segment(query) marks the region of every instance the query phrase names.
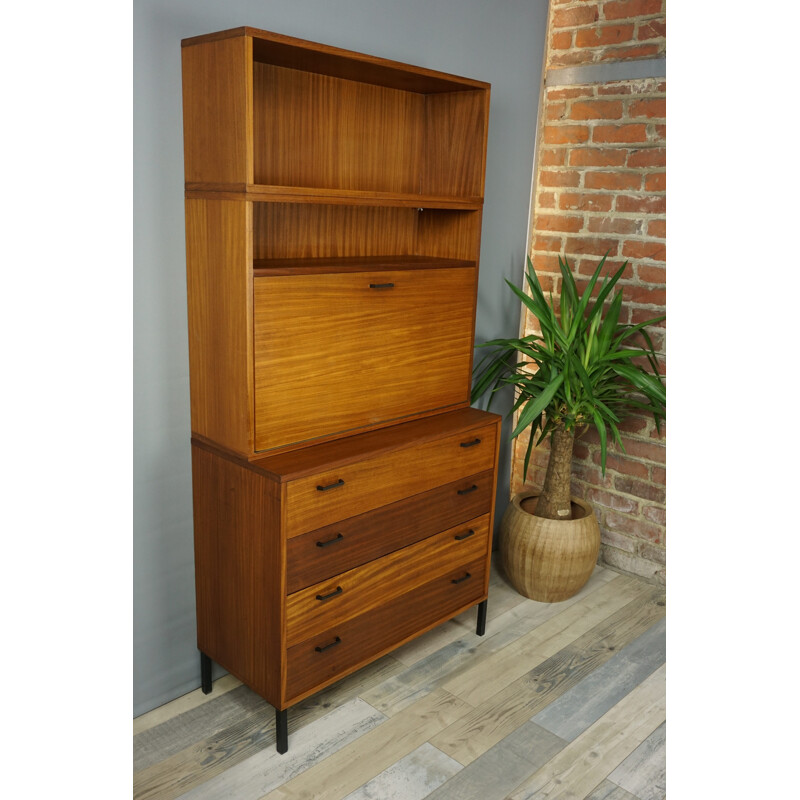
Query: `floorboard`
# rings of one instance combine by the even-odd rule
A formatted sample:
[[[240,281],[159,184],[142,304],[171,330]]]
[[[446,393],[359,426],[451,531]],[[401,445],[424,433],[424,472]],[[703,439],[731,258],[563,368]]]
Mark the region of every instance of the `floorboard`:
[[[494,565],[491,574],[486,636],[476,637],[474,608],[299,704],[289,712],[289,752],[280,756],[275,749],[274,710],[233,676],[219,677],[210,696],[198,690],[137,718],[133,726],[134,799],[142,800],[498,800],[665,800],[665,605],[663,588],[599,567],[579,595],[559,604],[536,603],[517,594]]]

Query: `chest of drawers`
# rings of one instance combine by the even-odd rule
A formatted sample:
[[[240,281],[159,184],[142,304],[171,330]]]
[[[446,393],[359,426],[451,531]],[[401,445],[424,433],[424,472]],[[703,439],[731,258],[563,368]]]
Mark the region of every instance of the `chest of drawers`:
[[[467,408],[276,456],[247,461],[195,440],[192,445],[197,586],[198,645],[205,658],[217,661],[270,702],[279,713],[279,727],[285,727],[286,708],[425,631],[487,599],[499,423],[498,416]]]

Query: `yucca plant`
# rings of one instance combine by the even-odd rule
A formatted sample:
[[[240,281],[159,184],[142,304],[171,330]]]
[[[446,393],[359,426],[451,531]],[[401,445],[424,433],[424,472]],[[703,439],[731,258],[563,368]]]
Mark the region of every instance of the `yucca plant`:
[[[665,416],[666,394],[647,327],[664,319],[662,315],[635,325],[619,322],[622,303],[622,288],[609,297],[628,264],[627,260],[615,273],[602,279],[596,297],[592,298],[606,259],[602,259],[581,296],[566,259],[558,258],[563,284],[558,311],[551,295],[546,298],[529,258],[526,276],[530,296],[509,281],[505,281],[538,321],[541,333],[514,339],[496,339],[479,346],[492,349],[476,366],[472,402],[488,391],[492,394],[510,384],[515,388],[515,400],[511,413],[519,412],[512,440],[530,427],[530,438],[525,456],[523,477],[527,477],[532,448],[550,435],[550,455],[544,484],[534,515],[551,519],[571,519],[570,491],[573,443],[577,432],[594,423],[599,433],[602,472],[605,476],[609,434],[624,453],[618,427],[625,416],[634,411],[652,412],[658,431]],[[640,365],[644,355],[651,371]]]

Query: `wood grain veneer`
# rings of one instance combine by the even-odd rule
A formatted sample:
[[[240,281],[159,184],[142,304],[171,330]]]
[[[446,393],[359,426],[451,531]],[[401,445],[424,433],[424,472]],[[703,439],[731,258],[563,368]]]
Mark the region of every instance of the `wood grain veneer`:
[[[255,364],[255,449],[266,450],[399,419],[424,411],[468,403],[468,388],[464,381],[453,381],[452,375],[465,375],[471,363],[476,273],[474,269],[445,269],[421,271],[257,277],[254,288]],[[321,331],[308,324],[310,297],[325,326]]]
[[[287,484],[287,509],[285,521],[286,536],[291,537],[399,500],[435,486],[459,480],[463,482],[458,491],[475,491],[465,477],[492,468],[495,449],[495,426],[491,425],[466,435],[459,433],[416,446],[399,449],[338,468],[325,470],[305,478],[299,478]],[[339,481],[343,483],[337,488],[321,492],[317,487],[333,485]],[[460,445],[479,439],[476,445],[464,448]]]
[[[412,638],[449,619],[481,600],[487,569],[486,559],[482,557],[452,570],[447,574],[362,615],[331,627],[325,632],[291,647],[287,653],[286,703],[291,704]],[[316,648],[324,648],[337,638],[341,639],[339,643],[320,652]],[[470,577],[457,583],[452,582],[465,577],[469,573]]]
[[[494,473],[490,470],[446,485],[429,490],[380,508],[289,539],[287,547],[287,592],[293,592],[399,549],[461,522],[468,531],[472,519],[491,508],[494,489]],[[458,489],[476,484],[477,489],[467,494],[459,494]]]
[[[289,647],[334,625],[389,602],[398,596],[457,568],[459,564],[474,560],[485,555],[489,518],[485,515],[479,518],[435,534],[407,547],[395,550],[384,557],[354,568],[289,595],[286,601],[286,639]]]
[[[250,205],[241,201],[205,200],[186,200],[186,244],[191,416],[192,431],[239,453],[251,453],[253,449],[252,295],[250,233],[252,227]]]
[[[194,532],[198,647],[272,703],[280,703],[281,654],[284,585],[283,575],[284,548],[280,530],[279,485],[253,471],[199,447],[192,446]]]

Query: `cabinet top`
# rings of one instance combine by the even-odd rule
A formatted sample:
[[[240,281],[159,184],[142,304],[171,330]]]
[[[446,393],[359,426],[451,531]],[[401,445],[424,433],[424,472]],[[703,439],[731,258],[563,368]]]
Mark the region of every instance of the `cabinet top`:
[[[408,91],[426,94],[434,93],[491,89],[488,83],[389,60],[250,27],[245,26],[186,39],[181,42],[183,48],[230,38],[247,38],[252,40],[252,57],[254,61],[284,67]]]

